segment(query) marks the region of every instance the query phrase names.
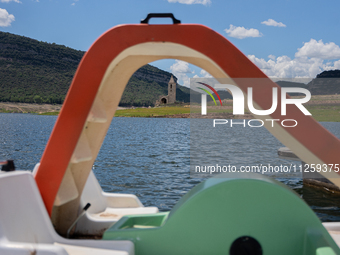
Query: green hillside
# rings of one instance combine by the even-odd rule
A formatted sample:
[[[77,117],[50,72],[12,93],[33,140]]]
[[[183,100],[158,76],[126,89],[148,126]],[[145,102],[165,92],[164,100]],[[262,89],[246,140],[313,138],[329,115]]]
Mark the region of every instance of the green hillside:
[[[60,45],[42,42],[25,37],[3,32],[0,32],[0,102],[42,103],[55,104],[62,104],[79,63],[85,52],[76,50]],[[122,106],[153,106],[161,95],[167,95],[168,82],[172,74],[150,65],[145,65],[134,73],[127,85],[122,97],[120,104]],[[340,70],[334,70],[330,71],[325,71],[320,74],[308,84],[279,81],[278,84],[283,87],[305,87],[314,95],[340,94],[340,84],[339,80],[340,74]],[[177,86],[176,97],[177,101],[182,102],[190,102],[190,90],[182,86]],[[200,93],[193,93],[192,98],[193,102],[200,102]],[[226,98],[232,98],[228,92],[220,92],[221,97]],[[176,77],[173,78],[177,81]]]
[[[8,33],[0,32],[0,101],[7,102],[41,103],[58,104],[62,103],[65,97],[75,72],[81,59],[85,52],[72,49],[64,46],[42,42],[29,38]],[[159,96],[167,94],[167,84],[172,74],[161,70],[151,65],[146,65],[138,70],[131,78],[124,92],[120,105],[125,106],[129,105],[140,106],[154,105]],[[188,102],[190,97],[188,89],[178,85],[177,92],[177,100]]]

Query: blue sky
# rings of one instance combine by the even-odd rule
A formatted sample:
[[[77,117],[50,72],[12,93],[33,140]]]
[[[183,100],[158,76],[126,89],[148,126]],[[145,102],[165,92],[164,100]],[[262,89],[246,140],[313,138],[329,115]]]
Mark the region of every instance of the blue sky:
[[[340,0],[315,1],[283,0],[278,1],[270,0],[241,0],[237,1],[215,0],[104,0],[91,1],[87,0],[0,0],[0,30],[29,37],[41,41],[65,45],[78,50],[87,50],[97,37],[113,26],[121,24],[130,24],[139,23],[149,12],[171,12],[184,23],[196,23],[206,25],[226,37],[268,75],[272,77],[290,78],[301,77],[312,77],[324,70],[340,69],[340,18],[338,13],[340,9]],[[180,84],[188,84],[189,77],[200,77],[209,76],[206,72],[185,62],[173,60],[165,60],[152,63],[161,69],[172,72],[178,77]]]

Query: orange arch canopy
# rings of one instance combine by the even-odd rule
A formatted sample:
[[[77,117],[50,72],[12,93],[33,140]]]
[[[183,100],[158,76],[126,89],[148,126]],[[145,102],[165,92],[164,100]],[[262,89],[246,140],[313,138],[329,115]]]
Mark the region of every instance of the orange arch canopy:
[[[99,37],[84,56],[77,70],[57,121],[42,157],[40,166],[35,177],[47,209],[50,214],[61,183],[72,157],[103,78],[111,62],[121,53],[130,47],[144,43],[173,43],[185,46],[203,54],[212,61],[231,78],[267,78],[267,76],[233,45],[225,38],[211,29],[201,25],[180,24],[172,25],[155,25],[139,24],[137,25],[125,25],[114,27]],[[294,151],[302,159],[305,151],[312,154],[322,161],[328,164],[339,163],[340,142],[313,119],[305,115],[294,106],[288,105],[286,119],[296,119],[300,123],[294,128],[281,128],[274,135],[285,144],[286,136],[292,137],[299,145],[302,152]],[[268,109],[272,100],[268,93],[254,93],[253,100],[261,109]],[[258,88],[278,87],[268,79],[265,83],[258,84]],[[282,119],[279,109],[268,117],[275,119]],[[236,84],[245,92],[247,91],[247,83],[240,82]]]

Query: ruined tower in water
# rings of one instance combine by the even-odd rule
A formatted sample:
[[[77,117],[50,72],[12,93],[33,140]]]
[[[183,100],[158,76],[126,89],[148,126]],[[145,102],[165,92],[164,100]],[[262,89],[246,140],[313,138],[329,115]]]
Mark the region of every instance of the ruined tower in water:
[[[168,84],[168,103],[171,104],[175,103],[176,99],[176,81],[175,83],[174,79],[172,75]]]
[[[173,77],[172,75],[168,83],[168,95],[166,96],[160,96],[159,100],[156,101],[156,105],[163,104],[174,104],[176,101],[176,83]]]

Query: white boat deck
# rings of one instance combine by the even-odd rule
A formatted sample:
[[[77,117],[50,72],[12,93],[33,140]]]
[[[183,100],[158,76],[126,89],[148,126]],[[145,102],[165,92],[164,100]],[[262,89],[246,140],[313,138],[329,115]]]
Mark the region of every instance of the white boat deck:
[[[324,222],[323,225],[329,233],[338,246],[340,247],[340,222]]]
[[[117,255],[134,255],[134,244],[130,241],[114,241],[92,240],[83,240],[67,239],[60,236],[56,233],[53,227],[32,174],[28,171],[17,171],[13,172],[0,172],[0,247],[0,254],[39,254],[44,255],[59,254],[57,255],[76,254]]]

